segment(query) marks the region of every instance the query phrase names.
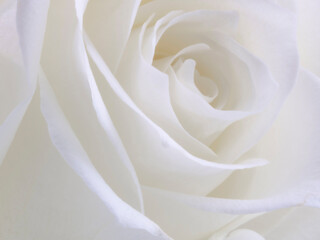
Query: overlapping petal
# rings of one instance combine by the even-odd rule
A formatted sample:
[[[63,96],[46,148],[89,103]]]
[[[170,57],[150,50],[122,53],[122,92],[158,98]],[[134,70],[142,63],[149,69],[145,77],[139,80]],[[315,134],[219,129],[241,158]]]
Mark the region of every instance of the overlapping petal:
[[[310,181],[317,183],[320,179],[319,171],[318,164],[319,166],[320,153],[318,149],[318,139],[320,135],[318,122],[320,121],[320,109],[317,103],[319,99],[320,83],[319,78],[304,69],[300,70],[298,81],[273,126],[263,139],[244,156],[247,157],[254,156],[265,157],[271,162],[260,171],[258,168],[253,171],[238,172],[233,176],[229,178],[221,188],[216,191],[217,196],[221,196],[233,198],[253,197],[254,198],[265,196],[274,193],[278,193],[282,191],[304,183]],[[237,184],[248,187],[238,191]]]
[[[3,5],[1,26],[5,30],[11,27],[13,33],[11,37],[13,45],[19,43],[19,49],[12,54],[10,51],[5,54],[1,53],[1,90],[5,92],[2,94],[2,102],[7,106],[2,108],[1,107],[0,120],[0,165],[3,160],[13,139],[26,110],[32,98],[35,91],[37,74],[39,69],[39,64],[41,52],[49,1],[41,1],[37,7],[33,1],[18,2],[14,1],[8,1]],[[8,87],[15,90],[13,94],[9,94]],[[1,42],[2,45],[7,42]]]
[[[142,182],[148,185],[185,192],[190,192],[203,194],[217,184],[219,184],[219,179],[231,170],[249,168],[259,166],[266,164],[265,159],[247,159],[243,162],[238,164],[230,164],[216,163],[204,158],[200,158],[192,154],[183,148],[162,129],[151,120],[139,109],[120,85],[112,74],[88,39],[86,42],[88,52],[98,68],[95,75],[106,104],[122,139],[131,158],[139,176]],[[98,75],[100,71],[103,75]]]
[[[316,208],[304,207],[294,207],[288,209],[280,210],[268,213],[269,214],[262,215],[253,220],[246,223],[243,227],[256,231],[263,235],[267,239],[273,240],[282,239],[289,239],[296,240],[303,239],[310,240],[317,239],[320,233],[319,229],[315,225],[320,219],[320,210]]]
[[[62,137],[67,137],[70,132],[67,126],[60,123],[62,115],[58,114],[51,109],[55,104],[51,94],[46,94],[48,89],[41,89],[45,102],[41,102],[50,125],[50,131],[54,136],[49,135],[47,124],[40,110],[40,101],[39,92],[37,91],[29,107],[6,157],[0,169],[0,209],[1,213],[0,220],[0,239],[46,239],[50,240],[61,239],[78,239],[82,240],[93,239],[127,239],[131,237],[139,239],[169,239],[165,237],[153,236],[146,231],[130,228],[125,223],[125,216],[120,224],[115,214],[116,206],[110,211],[99,197],[92,191],[72,168],[65,161],[52,143],[52,137],[60,149],[64,151],[63,156],[70,154],[69,150],[75,147],[74,142],[56,141]],[[70,157],[75,160],[73,163],[76,170],[82,169],[83,176],[87,179],[93,178],[92,167],[88,167],[88,162],[81,162],[83,150],[79,149]],[[61,127],[67,130],[64,136],[58,135],[62,132],[54,131],[54,127]],[[127,221],[132,210],[131,209],[125,213]],[[100,185],[98,191],[103,191],[106,189]],[[128,207],[121,206],[120,210],[128,209]],[[95,190],[99,185],[91,186]],[[111,197],[107,203],[112,204]],[[133,221],[137,224],[137,218]],[[118,204],[123,201],[119,200]]]
[[[308,216],[316,222],[320,215],[304,206],[320,208],[319,129],[320,116],[319,101],[320,85],[318,65],[318,32],[313,21],[318,21],[316,0],[298,1],[201,0],[91,1],[86,0],[24,1],[9,0],[2,3],[0,10],[0,176],[0,239],[146,239],[150,240],[181,239],[239,240],[286,239],[313,239],[320,233],[304,224],[307,233],[298,228],[295,235],[289,229],[299,221],[299,217]],[[303,69],[298,66],[295,13],[298,13],[298,43]]]
[[[140,2],[139,0],[131,0],[127,1],[123,0],[109,0],[107,1],[89,1],[85,14],[84,25],[88,34],[112,71],[116,71],[126,45]]]
[[[261,114],[249,118],[244,121],[239,121],[228,128],[219,139],[213,143],[212,147],[222,161],[227,162],[233,162],[252,147],[263,135],[271,125],[295,82],[298,69],[298,59],[296,39],[296,20],[294,14],[290,11],[268,1],[260,3],[245,0],[239,1],[229,0],[224,2],[203,0],[199,1],[192,1],[188,0],[182,2],[177,0],[175,1],[152,1],[141,6],[137,15],[136,24],[140,24],[145,21],[151,12],[155,12],[154,18],[160,18],[170,11],[182,10],[187,11],[194,11],[200,9],[205,9],[217,11],[236,11],[239,15],[238,29],[235,39],[248,51],[263,62],[266,65],[272,76],[279,85],[278,90],[271,105]],[[232,151],[227,150],[232,148]]]

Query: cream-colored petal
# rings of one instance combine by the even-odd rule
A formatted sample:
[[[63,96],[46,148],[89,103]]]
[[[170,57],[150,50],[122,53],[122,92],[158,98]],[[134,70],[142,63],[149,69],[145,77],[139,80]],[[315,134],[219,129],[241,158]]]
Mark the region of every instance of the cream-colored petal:
[[[274,79],[279,85],[277,93],[272,104],[264,113],[257,116],[246,119],[230,126],[213,146],[213,148],[221,157],[225,161],[234,161],[251,148],[265,133],[271,125],[294,84],[296,79],[298,67],[298,59],[296,39],[296,22],[295,15],[290,11],[268,1],[258,2],[243,0],[239,1],[233,0],[220,1],[216,0],[212,1],[205,0],[195,1],[190,0],[182,1],[176,1],[156,0],[142,5],[137,17],[137,22],[143,22],[149,16],[151,12],[155,12],[154,19],[160,18],[169,12],[178,10],[193,11],[201,9],[206,9],[218,11],[232,11],[237,13],[239,17],[238,26],[238,30],[235,39],[249,52],[265,64]],[[228,150],[233,148],[233,152]]]
[[[79,175],[89,188],[92,191],[99,197],[106,207],[120,224],[124,227],[128,228],[144,230],[156,237],[164,239],[170,239],[161,230],[157,225],[133,208],[127,203],[117,196],[110,186],[107,184],[98,172],[80,143],[60,108],[55,97],[54,93],[45,76],[40,76],[40,84],[41,110],[47,123],[51,141],[63,158],[74,171]]]
[[[317,239],[320,235],[320,231],[317,224],[320,220],[320,209],[308,207],[295,207],[287,209],[275,211],[258,217],[255,219],[247,223],[242,227],[248,228],[258,232],[263,235],[266,239],[271,240],[283,239],[298,240],[302,239],[309,240]]]
[[[240,46],[231,40],[220,35],[216,35],[217,39],[213,40],[212,50],[204,49],[200,51],[186,54],[185,58],[193,58],[197,64],[197,68],[204,74],[211,77],[217,84],[219,91],[219,95],[212,106],[208,104],[195,92],[179,83],[175,79],[187,78],[186,73],[181,74],[181,71],[187,68],[178,62],[173,65],[175,71],[168,72],[171,78],[170,87],[172,102],[175,109],[176,113],[184,127],[195,137],[206,144],[211,145],[213,141],[219,136],[224,129],[232,123],[251,115],[264,111],[266,107],[270,102],[275,94],[277,86],[265,65],[258,59],[253,56]],[[215,109],[219,104],[223,109]],[[223,48],[214,45],[218,44],[222,44]]]
[[[98,171],[115,192],[128,203],[135,208],[143,212],[143,202],[139,183],[134,169],[109,116],[108,112],[102,101],[93,76],[90,67],[83,42],[81,24],[81,14],[75,10],[84,8],[80,6],[72,11],[68,11],[77,4],[81,4],[81,2],[55,1],[51,6],[49,13],[44,49],[41,62],[45,73],[57,97],[58,101],[61,105],[62,111],[65,116],[70,123],[75,134]],[[61,30],[66,32],[69,34],[61,34]],[[65,12],[60,10],[65,8]],[[57,21],[61,21],[61,25]],[[68,71],[64,71],[67,67]]]
[[[264,240],[266,239],[259,234],[258,233],[248,229],[240,229],[232,232],[227,236],[225,240],[245,240],[243,239],[250,240]]]
[[[320,32],[319,28],[320,20],[319,12],[320,6],[320,2],[316,0],[296,0],[296,9],[298,16],[298,29],[297,33],[298,41],[299,53],[301,60],[301,65],[308,70],[320,77],[320,49],[319,45],[320,39]]]
[[[91,191],[77,174],[68,166],[51,141],[46,122],[41,113],[40,108],[39,92],[36,93],[19,128],[16,136],[0,169],[0,212],[0,239],[29,239],[66,240],[75,239],[84,240],[93,239],[97,240],[108,239],[120,240],[133,238],[158,240],[169,239],[155,236],[143,230],[131,229],[120,223],[112,212],[116,210],[109,211],[99,197]],[[61,142],[66,151],[72,143]],[[54,115],[54,124],[58,124],[59,115]],[[73,163],[79,166],[81,162],[80,158]],[[84,172],[91,171],[83,165]],[[80,152],[76,152],[72,157],[79,156]],[[49,112],[53,109],[46,108],[45,111]],[[47,94],[46,99],[51,97]]]
[[[84,18],[84,26],[88,34],[106,62],[112,71],[116,71],[127,42],[140,2],[139,0],[132,0],[128,1],[122,0],[110,0],[106,1],[89,1]]]
[[[300,71],[298,81],[282,109],[279,116],[270,130],[262,140],[243,157],[262,157],[269,160],[270,164],[262,169],[257,169],[253,171],[249,171],[237,172],[232,176],[214,192],[214,196],[230,198],[257,198],[267,196],[275,193],[279,193],[308,181],[316,182],[320,180],[319,175],[320,170],[319,163],[319,157],[320,155],[318,146],[320,135],[319,120],[320,122],[320,108],[318,104],[320,93],[320,81],[316,76],[302,69]]]
[[[180,191],[204,194],[215,185],[219,183],[215,180],[221,178],[221,174],[232,170],[260,166],[266,164],[266,161],[262,159],[248,159],[240,164],[235,165],[231,164],[216,163],[204,158],[200,158],[192,154],[182,147],[169,136],[166,132],[147,117],[133,102],[117,81],[87,38],[86,44],[88,52],[98,69],[95,72],[95,76],[111,116],[128,151],[128,153],[136,168],[138,175],[143,183],[148,185]]]
[[[151,119],[168,133],[177,142],[191,153],[199,157],[203,157],[209,159],[215,155],[213,151],[193,137],[182,127],[173,110],[169,93],[169,80],[168,76],[151,65],[146,61],[140,49],[147,24],[147,22],[141,29],[132,33],[122,62],[119,66],[119,71],[115,76],[121,85],[139,108]]]
[[[2,9],[4,15],[10,11],[8,18],[4,17],[5,22],[1,22],[3,29],[7,29],[11,24],[16,23],[16,28],[12,26],[13,36],[13,40],[12,44],[16,45],[18,40],[21,51],[18,50],[14,55],[7,52],[5,57],[1,56],[1,72],[3,75],[0,80],[2,89],[7,92],[1,96],[5,99],[1,99],[6,105],[5,109],[1,109],[0,118],[0,165],[13,139],[21,121],[35,91],[41,51],[49,2],[48,0],[40,2],[36,7],[34,1],[22,2],[18,2],[12,1]],[[16,16],[16,20],[11,19]],[[5,44],[5,38],[3,44]]]
[[[303,205],[320,207],[319,196],[320,198],[320,189],[316,182],[309,185],[300,185],[291,191],[287,191],[280,194],[271,196],[266,198],[254,199],[234,199],[224,198],[202,197],[166,191],[154,188],[146,187],[143,188],[145,198],[146,210],[146,214],[161,226],[170,235],[178,239],[202,239],[209,236],[213,239],[217,239],[225,237],[231,232],[243,224],[256,217],[267,212],[271,212],[280,209]],[[314,194],[315,198],[309,196]]]

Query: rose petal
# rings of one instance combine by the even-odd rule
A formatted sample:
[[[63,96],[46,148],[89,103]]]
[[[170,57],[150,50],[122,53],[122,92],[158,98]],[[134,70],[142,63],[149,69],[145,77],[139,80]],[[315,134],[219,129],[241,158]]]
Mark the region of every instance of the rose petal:
[[[147,117],[133,102],[125,92],[105,64],[88,39],[86,39],[86,45],[89,54],[103,75],[99,77],[99,72],[95,72],[96,79],[101,91],[114,122],[125,145],[129,155],[135,166],[141,181],[148,185],[166,188],[184,192],[196,192],[201,194],[205,193],[215,185],[220,183],[216,180],[221,178],[221,174],[225,174],[230,170],[249,168],[263,165],[267,162],[262,159],[249,159],[237,165],[217,163],[209,161],[195,156],[191,154],[183,148],[158,126]]]
[[[67,119],[70,123],[78,138],[89,157],[104,179],[119,196],[137,209],[143,211],[141,191],[136,174],[121,142],[115,131],[112,121],[110,121],[107,111],[101,100],[92,75],[83,43],[81,28],[80,13],[75,11],[70,11],[74,6],[74,2],[55,1],[50,8],[44,46],[41,63],[55,93],[59,102],[62,103],[61,108]],[[83,9],[81,6],[76,9]]]
[[[226,240],[240,240],[244,239],[249,240],[266,240],[261,235],[251,230],[247,229],[239,229],[229,234]],[[210,238],[209,240],[211,240]]]
[[[131,1],[119,0],[109,0],[107,1],[90,1],[86,10],[84,22],[85,29],[106,62],[112,71],[116,70],[129,36],[140,1],[136,0]]]
[[[154,188],[144,187],[143,190],[145,198],[146,214],[161,226],[171,236],[183,239],[192,239],[203,238],[207,235],[214,233],[216,237],[220,236],[224,236],[237,227],[242,224],[261,214],[279,209],[302,205],[320,207],[320,189],[316,182],[312,182],[304,185],[301,185],[289,191],[266,198],[251,200],[245,200],[224,198],[202,197],[166,191]],[[186,229],[181,232],[181,228]]]
[[[162,24],[169,22],[162,27],[161,33],[157,34],[153,32],[154,37],[144,36],[149,33],[145,29],[149,23],[147,22],[142,26],[141,30],[136,30],[131,36],[117,75],[117,77],[125,89],[139,107],[150,117],[163,128],[184,147],[188,144],[195,147],[200,144],[185,143],[188,139],[192,140],[180,125],[171,106],[170,97],[168,93],[168,79],[166,75],[160,73],[144,60],[143,55],[139,50],[142,46],[142,39],[150,39],[151,44],[147,44],[149,51],[154,52],[157,43],[163,34],[166,41],[171,43],[163,44],[162,38],[159,43],[167,47],[162,47],[164,51],[173,51],[172,48],[176,45],[181,46],[193,44],[197,41],[200,40],[204,33],[211,33],[213,36],[217,34],[212,30],[223,32],[225,25],[234,25],[234,14],[221,12],[207,11],[202,10],[176,16],[172,12],[157,21],[154,28],[156,29],[160,28],[159,21]],[[232,101],[241,104],[241,99],[249,99],[244,105],[255,105],[247,108],[259,109],[261,111],[262,105],[266,105],[270,100],[270,92],[274,92],[274,82],[270,79],[270,75],[263,65],[259,61],[248,54],[236,45],[229,42],[223,45],[239,57],[248,63],[254,84],[255,93],[257,100],[253,102],[249,97],[243,96],[239,99]],[[202,114],[197,114],[201,117],[180,116],[179,119],[186,128],[191,134],[202,142],[211,143],[214,138],[227,126],[231,123],[220,119],[220,115],[229,115],[225,118],[232,118],[233,113],[229,113],[210,114],[209,105],[207,109],[202,111],[210,115],[210,119],[203,120]],[[247,85],[239,80],[237,85],[237,81],[229,82],[230,86],[234,85],[232,94],[241,88],[244,92],[248,92],[249,87],[240,87]],[[199,31],[198,22],[208,22],[210,26],[202,27]],[[184,32],[188,33],[186,37],[181,37],[181,24],[184,26]],[[197,29],[197,33],[190,32],[190,24]],[[240,72],[235,70],[235,76],[231,78],[239,78]],[[187,40],[170,39],[172,35]],[[181,98],[182,105],[190,105]],[[191,106],[196,111],[201,105],[198,107]],[[169,28],[173,31],[169,33],[166,32]],[[212,63],[212,58],[206,61]],[[247,115],[242,113],[242,118]],[[202,128],[199,132],[198,125]],[[199,106],[199,100],[197,104],[191,104]],[[263,81],[263,88],[260,86]],[[179,30],[180,34],[175,34]],[[252,79],[248,75],[247,79]],[[235,117],[237,121],[240,117]],[[209,65],[209,69],[213,68]]]
[[[159,224],[166,230],[170,224],[181,224],[187,229],[186,224],[190,224],[191,229],[199,229],[192,227],[197,221],[206,222],[211,218],[205,215],[211,211],[213,215],[218,213],[239,214],[261,213],[292,206],[302,205],[320,207],[319,168],[319,158],[316,137],[320,136],[318,132],[318,124],[319,120],[317,116],[319,112],[318,106],[313,104],[319,96],[320,82],[316,77],[301,70],[299,81],[294,89],[269,136],[258,145],[254,155],[263,155],[272,160],[270,167],[264,167],[261,171],[257,170],[253,176],[246,179],[247,172],[237,173],[237,178],[233,178],[232,185],[220,185],[223,191],[231,190],[229,195],[223,195],[224,198],[202,198],[157,190],[145,187],[146,212],[156,219]],[[238,197],[248,199],[266,197],[259,200],[234,200]],[[183,219],[195,219],[195,222],[184,223]],[[194,211],[198,211],[198,219],[194,217]],[[279,235],[275,234],[275,239],[279,239]],[[271,196],[277,192],[281,194]],[[157,208],[153,207],[156,202]],[[243,188],[248,185],[248,189]],[[224,223],[229,222],[225,219]],[[172,229],[167,232],[175,231]],[[290,118],[290,124],[287,123]],[[177,225],[174,226],[179,229]]]
[[[107,208],[116,218],[122,226],[129,228],[145,230],[156,237],[166,239],[170,239],[161,230],[157,225],[119,198],[107,184],[98,172],[88,157],[87,154],[76,137],[69,124],[62,112],[59,106],[52,90],[45,76],[41,76],[40,79],[41,101],[41,110],[48,125],[49,133],[52,142],[64,159],[69,165],[82,179],[91,190],[100,198]]]
[[[239,16],[238,32],[236,38],[245,49],[263,62],[267,67],[274,79],[279,85],[278,91],[272,104],[267,111],[257,116],[239,122],[230,126],[214,145],[214,149],[220,156],[222,161],[232,162],[252,147],[263,135],[268,130],[279,111],[285,99],[289,93],[295,81],[298,68],[298,57],[296,45],[296,19],[292,12],[278,6],[269,1],[257,2],[246,0],[227,0],[222,2],[217,0],[211,1],[205,0],[195,1],[187,0],[182,2],[178,1],[155,0],[140,7],[137,17],[137,22],[143,22],[149,16],[151,12],[155,12],[154,19],[160,18],[168,12],[178,10],[193,11],[201,9],[205,9],[219,11],[236,11]]]
[[[15,2],[13,2],[8,5],[8,11],[13,11],[13,16],[16,16],[17,29],[24,67],[16,66],[7,59],[0,59],[6,63],[0,66],[5,68],[1,73],[5,75],[1,79],[1,85],[5,85],[3,89],[10,93],[6,87],[11,83],[19,85],[16,92],[11,95],[11,97],[5,99],[5,103],[11,102],[12,103],[7,105],[10,109],[1,110],[0,141],[0,165],[14,137],[18,127],[31,100],[36,87],[36,79],[39,67],[39,62],[46,20],[49,1],[43,1],[36,6],[33,0],[29,1],[19,1],[16,6]],[[15,14],[14,10],[15,6],[17,9]],[[11,77],[14,77],[14,79],[7,80]],[[14,100],[10,101],[13,96]],[[16,60],[19,62],[20,58]]]
[[[296,8],[298,16],[298,33],[297,31],[298,40],[299,54],[301,58],[301,65],[308,70],[320,77],[320,49],[319,45],[320,39],[320,32],[319,28],[320,20],[319,12],[320,6],[320,2],[316,0],[296,0]]]
[[[116,76],[118,80],[137,106],[151,119],[167,132],[176,141],[191,153],[200,157],[211,158],[214,156],[214,152],[189,134],[181,125],[172,108],[169,92],[169,80],[167,75],[146,62],[142,53],[141,47],[144,35],[148,22],[142,27],[141,32],[135,31],[131,36],[121,64],[119,66],[119,71]]]
[[[187,130],[194,136],[201,141],[207,144],[211,144],[219,135],[224,129],[232,123],[250,115],[263,111],[272,98],[277,86],[266,66],[233,41],[222,36],[217,35],[215,40],[228,50],[219,48],[213,45],[211,50],[204,50],[185,56],[185,58],[193,58],[197,63],[199,68],[203,73],[212,77],[217,82],[220,92],[216,104],[222,104],[234,105],[233,111],[227,111],[215,109],[208,104],[193,91],[179,83],[177,78],[186,78],[185,74],[181,76],[181,69],[183,69],[184,64],[178,69],[176,75],[172,70],[169,74],[171,77],[171,96],[173,105],[179,119]],[[177,68],[178,61],[173,68]],[[210,42],[205,43],[210,44]]]
[[[19,38],[16,26],[16,5],[17,5],[15,1],[6,1],[0,5],[0,76],[0,124],[2,124],[5,119],[8,115],[18,103],[24,99],[27,86],[26,82],[23,75],[23,66],[19,43]]]
[[[169,238],[156,237],[144,230],[132,229],[120,224],[112,213],[106,207],[98,196],[91,191],[73,170],[69,167],[51,142],[47,127],[39,108],[40,103],[38,91],[34,97],[19,128],[16,136],[0,169],[0,212],[0,239],[45,239],[49,240],[64,239],[77,239],[81,240],[94,239],[113,239],[117,240],[133,238],[138,239],[164,240]],[[72,143],[61,142],[66,150]],[[85,172],[91,170],[84,165],[83,168]],[[77,158],[75,164],[80,163],[81,159]],[[60,115],[55,115],[54,119],[59,119]],[[75,153],[79,157],[80,151]],[[52,111],[48,107],[46,111]],[[135,217],[134,221],[140,219]],[[50,94],[45,96],[50,98]]]
[[[6,1],[2,1],[0,7],[0,43],[1,41],[0,48],[0,55],[11,60],[13,62],[17,64],[22,64],[21,57],[21,49],[19,45],[19,38],[17,30],[16,19],[17,1],[8,0]]]
[[[247,171],[239,172],[230,178],[214,192],[214,196],[222,196],[228,198],[258,198],[271,195],[275,193],[282,192],[286,189],[291,188],[309,181],[314,181],[319,183],[320,179],[319,175],[320,169],[319,163],[320,155],[318,144],[320,140],[320,130],[319,126],[320,118],[320,108],[318,104],[320,93],[320,80],[314,75],[304,70],[300,70],[298,81],[283,108],[279,116],[266,136],[253,148],[243,157],[262,157],[269,160],[270,164],[262,169],[257,169],[253,171]],[[237,188],[238,184],[243,187],[241,189]]]
[[[210,79],[206,77],[200,75],[196,68],[196,62],[192,59],[188,59],[180,66],[179,70],[178,75],[182,74],[178,78],[183,84],[193,92],[194,92],[199,96],[201,97],[209,103],[211,103],[218,95],[219,91],[217,86],[212,79]]]
[[[250,149],[263,135],[270,127],[275,118],[279,112],[283,103],[290,92],[295,82],[298,66],[298,61],[296,45],[295,32],[296,27],[295,22],[295,17],[291,12],[275,6],[267,2],[263,2],[263,6],[249,1],[244,1],[241,3],[238,1],[229,1],[230,6],[226,7],[237,8],[242,17],[239,21],[239,36],[238,40],[242,46],[261,60],[266,65],[272,76],[278,84],[278,90],[272,102],[264,112],[260,114],[238,122],[228,128],[214,145],[213,149],[217,152],[224,161],[231,161]],[[250,32],[250,34],[245,33]]]
[[[288,209],[272,212],[258,217],[242,226],[253,230],[257,231],[268,239],[273,240],[283,239],[298,240],[302,239],[309,240],[317,239],[320,234],[320,231],[316,223],[320,222],[320,210],[316,208],[304,207],[297,207]]]

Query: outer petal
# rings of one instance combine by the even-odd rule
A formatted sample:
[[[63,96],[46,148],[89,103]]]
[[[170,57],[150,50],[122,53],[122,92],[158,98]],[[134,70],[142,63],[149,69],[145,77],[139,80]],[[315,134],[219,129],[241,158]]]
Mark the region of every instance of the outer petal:
[[[269,195],[273,193],[277,193],[282,192],[286,189],[308,182],[315,182],[314,188],[318,186],[320,182],[320,153],[319,149],[320,135],[320,108],[319,104],[320,88],[320,81],[316,76],[302,69],[299,74],[299,79],[293,91],[284,106],[278,118],[266,136],[251,150],[244,157],[254,156],[264,157],[270,161],[269,165],[253,171],[243,171],[235,174],[218,189],[214,194],[216,196],[221,196],[233,198],[255,198]],[[245,190],[243,186],[247,186]]]
[[[22,138],[17,146],[13,148],[5,161],[6,165],[1,170],[1,213],[1,238],[71,239],[106,239],[124,239],[132,236],[137,239],[169,239],[158,226],[118,197],[96,170],[61,109],[49,83],[42,74],[40,78],[42,111],[49,127],[50,137],[58,151],[87,184],[100,198],[92,194],[75,175],[71,185],[67,185],[63,180],[67,179],[74,174],[67,166],[55,165],[60,158],[50,142],[39,111],[38,100],[32,107],[27,126],[21,126]],[[94,165],[103,166],[108,161],[114,161],[111,166],[116,167],[117,171],[106,169],[102,169],[103,174],[120,193],[129,195],[126,200],[136,207],[137,197],[134,192],[138,185],[136,181],[131,181],[130,177],[135,177],[130,168],[121,144],[113,134],[112,123],[106,121],[104,126],[110,125],[110,129],[100,130],[92,104],[92,100],[98,117],[109,121],[107,113],[99,101],[99,93],[94,90],[94,85],[84,85],[89,81],[93,82],[90,72],[81,70],[88,70],[88,62],[83,54],[84,48],[81,39],[79,28],[81,21],[75,17],[75,8],[78,13],[86,5],[77,5],[72,1],[53,1],[50,10],[46,34],[43,56],[41,63],[45,65],[49,76],[63,101],[71,119],[78,117],[73,125],[84,144],[94,157]],[[35,90],[45,24],[46,10],[50,1],[22,1],[18,3],[17,23],[25,70],[25,78],[29,85],[27,97],[13,112],[8,118],[1,127],[1,137],[5,138],[10,135],[4,145],[1,138],[1,156],[6,151],[27,108]],[[74,84],[77,97],[66,98],[63,89],[65,83]],[[89,222],[84,221],[90,210],[98,205],[96,222],[89,217]],[[73,201],[55,200],[69,190],[73,195]],[[84,199],[84,204],[79,207],[74,203],[75,199]],[[55,33],[57,27],[66,34],[49,35]],[[66,217],[62,214],[70,208],[72,213]],[[94,133],[95,142],[90,142],[89,135]],[[53,194],[48,187],[47,182],[52,182]],[[65,67],[69,70],[59,72],[61,66]],[[87,209],[85,214],[80,213],[80,208]],[[121,160],[127,161],[127,165],[123,167]],[[64,20],[63,24],[57,26],[59,20]],[[93,112],[88,117],[85,110]],[[117,146],[109,144],[113,139]],[[74,100],[78,100],[77,104],[72,105]],[[93,148],[100,150],[97,154]],[[79,127],[85,130],[84,135]],[[63,84],[58,80],[66,80]],[[79,183],[82,190],[78,191]],[[46,157],[51,160],[43,161]],[[47,49],[52,48],[54,53]],[[78,209],[72,212],[73,207]],[[88,194],[93,196],[87,198]]]
[[[17,41],[19,43],[21,51],[10,51],[10,45],[7,52],[0,51],[0,65],[1,76],[0,85],[1,89],[7,92],[1,94],[1,102],[7,105],[0,110],[0,165],[14,137],[18,127],[31,100],[35,90],[37,73],[39,68],[39,62],[42,45],[49,2],[48,0],[42,1],[35,5],[36,1],[30,0],[28,1],[6,1],[7,5],[2,5],[1,14],[1,28],[5,31],[13,32],[10,34],[5,33],[5,36],[1,41],[2,48],[11,43],[13,47],[17,47]],[[7,37],[12,38],[12,42],[8,42]]]
[[[49,12],[43,52],[41,62],[45,73],[60,103],[63,112],[70,123],[78,139],[95,166],[114,191],[122,198],[137,209],[143,211],[140,187],[135,172],[110,119],[107,110],[99,97],[99,91],[97,91],[85,51],[82,39],[81,12],[85,6],[81,1],[55,1],[51,3]]]
[[[213,239],[219,239],[227,236],[229,233],[248,221],[266,212],[271,212],[280,209],[295,206],[306,205],[320,207],[319,197],[320,195],[320,189],[317,185],[317,190],[314,186],[301,186],[289,191],[285,191],[280,194],[271,196],[266,198],[245,200],[237,199],[202,197],[194,196],[145,187],[144,191],[147,215],[156,221],[167,232],[177,239],[201,239],[208,235]]]
[[[320,78],[320,44],[319,46],[320,38],[320,29],[319,31],[320,19],[319,13],[320,9],[320,2],[316,0],[297,0],[296,10],[298,15],[298,30],[297,34],[298,38],[299,53],[301,58],[301,62],[302,66],[315,74]]]
[[[156,236],[164,239],[168,239],[162,231],[152,222],[126,203],[115,194],[100,175],[88,157],[64,116],[59,106],[51,88],[44,76],[41,76],[40,82],[41,96],[41,109],[48,125],[50,138],[61,155],[70,166],[83,180],[92,191],[96,193],[116,219],[123,226],[135,229],[140,229],[145,230]]]
[[[251,240],[264,240],[264,238],[259,234],[251,230],[245,229],[241,229],[234,231],[227,236],[226,240],[244,240],[242,239]],[[209,240],[211,240],[210,238]]]
[[[91,240],[113,239],[117,240],[130,239],[147,239],[158,240],[164,238],[157,238],[142,230],[132,229],[120,224],[112,213],[108,210],[99,197],[90,190],[79,177],[66,163],[52,144],[45,121],[40,111],[40,102],[38,92],[31,103],[19,129],[16,137],[0,169],[0,239],[39,239],[54,240],[58,239],[65,240]],[[45,111],[52,111],[48,107]]]
[[[252,170],[244,170],[240,172],[236,172],[211,195],[216,197],[200,197],[163,191],[150,188],[144,188],[146,208],[146,213],[158,223],[169,233],[173,236],[178,236],[183,239],[204,237],[212,231],[212,239],[219,239],[218,237],[226,237],[230,231],[236,229],[242,224],[251,219],[249,214],[263,214],[269,211],[302,205],[320,208],[320,154],[319,150],[320,134],[320,108],[318,104],[320,94],[320,80],[315,76],[301,69],[298,81],[271,130],[254,149],[248,153],[245,157],[261,156],[271,160],[270,165]],[[285,231],[299,218],[293,217],[292,222],[284,219],[282,227],[277,231],[276,226],[279,222],[271,222],[276,225],[274,229],[267,228],[263,230],[270,230],[270,236],[276,239],[286,239],[285,236],[291,236]],[[310,226],[312,237],[317,236],[317,225],[314,223]],[[251,225],[242,227],[252,229],[260,234],[258,226],[254,228],[254,220]],[[268,234],[263,231],[260,233],[268,239]],[[285,216],[284,212],[274,217]],[[265,220],[262,216],[260,223]],[[181,228],[188,229],[183,232]],[[319,216],[315,213],[315,219]],[[250,215],[256,217],[257,215]]]
[[[320,235],[320,231],[316,224],[320,221],[320,209],[318,209],[307,207],[293,207],[295,208],[284,209],[268,213],[260,216],[245,224],[240,227],[251,229],[258,232],[262,235],[267,239],[273,240],[284,239],[301,240],[299,239],[311,240],[318,239]]]
[[[100,53],[112,71],[116,69],[128,39],[140,1],[141,0],[109,0],[107,1],[90,1],[87,8],[84,21],[85,28]]]
[[[104,105],[92,75],[82,40],[82,15],[85,8],[86,1],[53,1],[51,5],[48,17],[48,23],[42,60],[43,67],[49,81],[47,82],[46,77],[42,76],[40,83],[41,89],[42,112],[48,124],[51,139],[59,152],[67,162],[79,175],[86,183],[91,190],[95,192],[124,227],[142,229],[157,237],[169,239],[154,223],[133,208],[140,209],[142,200],[139,194],[139,185],[133,168],[109,117],[108,112]],[[60,100],[64,105],[58,104]],[[115,191],[120,197],[116,196]]]

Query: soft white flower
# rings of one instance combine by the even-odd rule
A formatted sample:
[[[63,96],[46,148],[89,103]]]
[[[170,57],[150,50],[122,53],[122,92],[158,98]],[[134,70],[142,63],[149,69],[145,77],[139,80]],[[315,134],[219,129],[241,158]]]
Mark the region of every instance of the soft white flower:
[[[318,239],[320,231],[316,224],[320,219],[320,57],[319,2],[315,0],[153,0],[149,1],[125,0],[3,0],[0,4],[0,239],[92,240],[104,239],[165,240],[205,240]]]

